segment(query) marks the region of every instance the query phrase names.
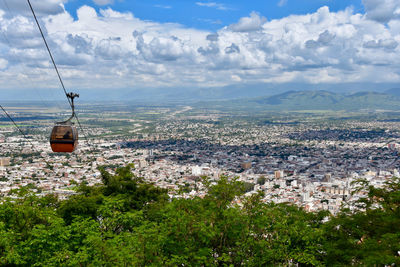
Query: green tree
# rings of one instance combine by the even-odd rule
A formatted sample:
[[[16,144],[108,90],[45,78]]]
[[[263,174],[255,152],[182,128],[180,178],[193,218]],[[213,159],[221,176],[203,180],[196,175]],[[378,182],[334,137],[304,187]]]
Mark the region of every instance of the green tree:
[[[399,255],[400,247],[400,179],[395,177],[387,181],[384,187],[378,188],[370,185],[366,180],[357,180],[358,188],[355,193],[362,191],[367,192],[367,195],[358,200],[355,204],[359,208],[352,210],[345,208],[337,217],[333,217],[326,225],[327,242],[325,246],[327,253],[327,263],[339,264],[378,265],[385,265],[400,264],[400,259]]]
[[[266,181],[266,180],[265,176],[262,176],[257,179],[257,184],[262,185],[264,185]]]
[[[208,193],[201,197],[184,198],[180,196],[169,199],[166,190],[158,188],[133,175],[130,166],[115,169],[115,176],[101,168],[103,184],[92,186],[82,183],[76,189],[76,194],[65,200],[58,200],[54,194],[40,197],[34,195],[28,186],[12,192],[13,197],[2,198],[0,205],[0,265],[5,266],[212,266],[343,266],[350,265],[375,266],[399,264],[400,224],[400,183],[398,178],[393,178],[382,188],[373,187],[364,181],[360,181],[358,190],[366,191],[367,195],[354,204],[359,208],[353,211],[345,207],[338,216],[329,215],[327,211],[311,213],[290,204],[265,203],[262,191],[245,197],[246,186],[243,182],[223,176],[215,182],[203,177],[203,182]]]

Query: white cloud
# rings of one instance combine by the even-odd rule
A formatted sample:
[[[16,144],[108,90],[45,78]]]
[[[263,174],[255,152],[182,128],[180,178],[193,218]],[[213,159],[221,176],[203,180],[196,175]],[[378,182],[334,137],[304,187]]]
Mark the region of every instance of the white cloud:
[[[93,1],[95,4],[103,6],[104,5],[109,5],[114,3],[114,0],[93,0]]]
[[[67,2],[67,0],[30,0],[31,4],[35,12],[38,16],[47,15],[53,15],[58,14],[64,12],[64,8],[63,4]],[[26,0],[9,0],[5,1],[0,1],[0,8],[8,12],[8,16],[12,16],[22,14],[29,16],[31,15],[31,11],[28,4]]]
[[[280,7],[281,7],[286,5],[288,0],[279,0],[278,4],[276,4]]]
[[[257,13],[256,12],[252,12],[249,17],[244,17],[240,19],[238,23],[230,25],[229,27],[232,31],[241,32],[246,32],[260,30],[262,26],[262,24],[266,22],[266,18],[261,16]]]
[[[169,5],[154,5],[154,7],[165,9],[170,9],[173,8]]]
[[[390,50],[394,50],[398,45],[398,42],[392,39],[381,39],[379,40],[371,40],[364,43],[363,47],[366,48],[372,48],[377,49],[382,48]]]
[[[363,14],[356,14],[350,9],[338,12],[331,12],[326,6],[308,15],[295,15],[269,21],[255,12],[233,24],[214,32],[198,30],[171,23],[162,23],[140,20],[131,13],[121,13],[110,8],[102,9],[97,13],[95,9],[89,6],[83,6],[77,10],[77,20],[64,10],[60,13],[43,16],[43,27],[57,63],[68,87],[75,88],[143,88],[147,87],[222,86],[237,82],[246,83],[268,82],[281,83],[293,82],[308,83],[374,82],[400,82],[400,45],[400,21],[392,18],[386,25]],[[18,87],[54,87],[58,86],[42,41],[31,16],[18,15],[8,16],[0,10],[0,28],[4,35],[0,35],[0,48],[2,55],[0,62],[0,84]]]
[[[91,7],[87,6],[83,6],[77,10],[77,14],[78,20],[83,21],[89,21],[93,20],[97,18],[97,14],[95,10]]]
[[[231,78],[233,81],[238,82],[242,81],[240,77],[237,75],[232,75]]]
[[[209,24],[214,24],[218,25],[222,24],[222,21],[217,19],[217,20],[210,19],[206,19],[198,18],[198,22],[199,21],[205,22]]]
[[[219,10],[228,10],[231,8],[229,8],[225,5],[220,3],[212,2],[196,2],[196,5],[200,6],[205,7],[215,8]]]
[[[381,22],[387,22],[391,20],[391,19],[400,18],[400,1],[398,0],[362,0],[363,3],[366,11],[367,18]]]
[[[7,67],[8,63],[8,61],[2,58],[0,58],[0,69],[5,69]]]

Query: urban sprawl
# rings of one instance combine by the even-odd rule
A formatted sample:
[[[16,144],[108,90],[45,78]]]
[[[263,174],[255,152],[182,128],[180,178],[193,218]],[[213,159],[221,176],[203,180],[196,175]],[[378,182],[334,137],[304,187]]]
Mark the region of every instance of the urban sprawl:
[[[301,123],[258,121],[231,118],[227,119],[211,114],[200,116],[177,116],[175,112],[152,123],[143,119],[130,119],[116,131],[103,126],[96,126],[95,121],[103,121],[98,118],[85,129],[89,137],[86,142],[81,134],[79,148],[72,154],[55,153],[51,152],[46,134],[50,132],[50,124],[35,128],[36,133],[28,134],[29,141],[19,135],[16,129],[9,127],[0,127],[0,145],[2,153],[0,160],[0,194],[5,195],[12,195],[13,190],[25,185],[38,194],[54,193],[63,198],[75,193],[74,188],[79,183],[84,182],[91,185],[101,182],[101,176],[98,167],[103,166],[111,173],[117,167],[132,164],[132,172],[137,176],[168,190],[171,197],[202,197],[205,193],[205,187],[202,182],[203,176],[215,182],[222,175],[242,181],[246,184],[246,195],[264,191],[264,201],[280,203],[287,202],[300,206],[309,211],[328,210],[333,214],[337,213],[342,205],[350,205],[366,192],[354,192],[355,186],[354,182],[360,179],[365,179],[375,186],[381,186],[391,177],[398,176],[399,161],[397,144],[399,140],[397,123],[388,121],[343,121],[339,123],[309,121]],[[191,110],[185,107],[184,111]]]

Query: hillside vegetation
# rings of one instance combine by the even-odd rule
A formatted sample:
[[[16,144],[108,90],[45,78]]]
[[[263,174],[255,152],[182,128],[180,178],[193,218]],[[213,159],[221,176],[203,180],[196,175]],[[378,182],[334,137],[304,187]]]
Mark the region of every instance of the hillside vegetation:
[[[363,110],[375,110],[379,109],[386,110],[398,110],[400,107],[400,97],[383,93],[371,92],[361,92],[349,95],[347,95],[325,91],[290,91],[282,94],[256,99],[250,101],[264,106],[265,108],[273,110],[346,110],[350,111]]]
[[[18,191],[19,198],[3,198],[0,207],[0,265],[5,266],[235,266],[324,266],[362,265],[366,266],[400,264],[400,179],[394,178],[388,182],[385,188],[377,189],[364,182],[359,184],[361,190],[367,190],[368,194],[358,202],[359,209],[354,211],[343,209],[339,215],[334,217],[325,212],[310,213],[289,204],[262,203],[262,193],[244,197],[244,184],[236,180],[223,177],[215,184],[205,178],[203,182],[209,191],[204,198],[169,198],[166,191],[135,177],[128,166],[116,170],[115,176],[101,169],[103,183],[95,186],[79,185],[76,194],[65,200],[59,200],[53,195],[38,197],[24,187]]]
[[[288,111],[313,111],[318,110],[329,111],[363,111],[398,111],[400,108],[400,96],[388,93],[368,92],[360,92],[352,94],[344,94],[327,91],[317,90],[315,91],[289,91],[271,96],[241,99],[222,101],[216,101],[202,102],[198,103],[199,107],[210,108],[214,108],[233,111],[238,109],[244,111],[271,111],[275,112]]]

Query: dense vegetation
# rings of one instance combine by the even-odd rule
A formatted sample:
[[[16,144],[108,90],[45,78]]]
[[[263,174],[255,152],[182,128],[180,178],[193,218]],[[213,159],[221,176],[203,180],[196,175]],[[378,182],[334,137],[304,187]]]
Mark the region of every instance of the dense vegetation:
[[[262,203],[262,193],[246,197],[242,194],[245,189],[243,183],[223,177],[216,184],[204,179],[208,192],[204,198],[195,197],[190,199],[178,198],[170,199],[165,190],[154,186],[133,175],[129,166],[117,169],[114,176],[101,168],[103,184],[91,187],[81,184],[77,190],[78,194],[62,201],[51,195],[38,197],[26,189],[18,190],[19,198],[4,198],[0,207],[0,264],[10,266],[20,265],[27,266],[225,266],[302,266],[383,265],[400,264],[400,180],[394,177],[382,190],[360,183],[360,189],[367,190],[368,194],[358,202],[360,209],[353,211],[345,208],[338,216],[332,217],[326,212],[310,213],[291,205]]]

